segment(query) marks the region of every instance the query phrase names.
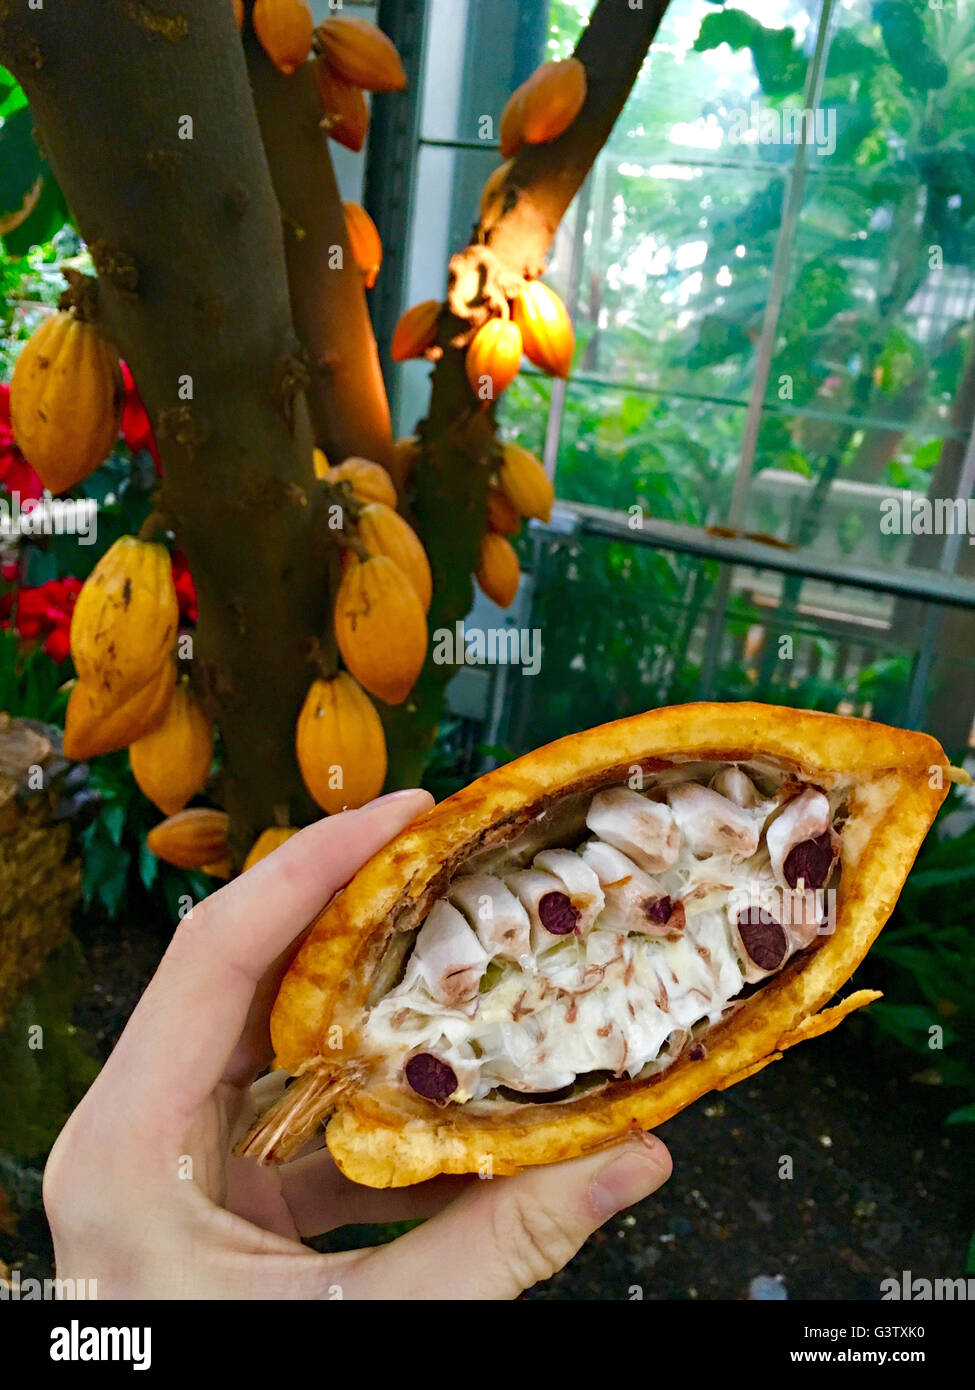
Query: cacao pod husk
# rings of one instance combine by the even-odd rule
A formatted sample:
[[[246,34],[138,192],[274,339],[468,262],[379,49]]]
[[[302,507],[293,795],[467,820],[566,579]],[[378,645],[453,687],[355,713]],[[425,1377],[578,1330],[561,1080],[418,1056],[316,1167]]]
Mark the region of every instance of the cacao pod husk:
[[[487,501],[487,514],[488,526],[491,531],[504,535],[517,535],[522,525],[521,514],[507,495],[498,485],[493,485],[488,488]]]
[[[314,35],[314,21],[306,0],[256,0],[252,12],[252,25],[262,48],[277,68],[286,75],[292,75],[308,58]]]
[[[468,347],[465,362],[466,373],[473,393],[484,404],[496,401],[519,372],[522,356],[522,343],[520,330],[512,320],[492,317],[478,330]]]
[[[520,582],[520,567],[517,555],[510,543],[501,535],[488,531],[482,539],[478,568],[476,574],[477,581],[484,594],[502,608],[508,608],[517,594]]]
[[[432,573],[426,551],[415,532],[401,516],[384,503],[371,503],[364,508],[357,521],[359,539],[371,555],[385,555],[396,564],[416,592],[425,613],[429,611],[432,595]]]
[[[570,317],[560,297],[548,287],[537,281],[528,284],[514,300],[512,306],[512,318],[520,329],[525,355],[537,366],[549,374],[563,378],[568,378],[575,346],[574,331]]]
[[[146,843],[149,850],[159,858],[176,867],[186,869],[202,869],[207,865],[218,865],[229,858],[229,815],[214,808],[201,807],[181,811],[158,824],[148,834]]]
[[[346,482],[351,486],[356,497],[365,503],[380,502],[392,508],[396,507],[397,497],[395,486],[387,470],[380,465],[369,460],[355,456],[351,456],[335,467],[329,468],[325,480],[333,483]]]
[[[547,143],[561,135],[575,119],[584,104],[587,92],[587,78],[585,66],[574,56],[565,59],[542,64],[522,85],[521,130],[524,141],[529,144]]]
[[[382,263],[383,253],[380,235],[373,220],[366,210],[355,202],[344,202],[343,205],[349,242],[353,257],[363,276],[365,288],[370,289],[374,286]]]
[[[355,16],[332,16],[324,20],[316,31],[319,50],[332,67],[349,83],[373,92],[399,91],[407,86],[407,78],[397,50],[386,34],[376,26]]]
[[[421,357],[435,342],[442,304],[435,300],[427,300],[414,305],[401,316],[394,330],[391,346],[391,355],[395,361],[400,362]]]
[[[71,653],[80,679],[117,705],[148,684],[173,653],[177,637],[179,613],[170,557],[164,546],[125,535],[115,542],[99,561],[79,592],[72,618],[70,638]]]
[[[502,463],[498,477],[499,485],[518,511],[521,516],[546,521],[550,519],[554,495],[553,484],[540,461],[528,451],[515,444],[506,444],[503,449]]]
[[[351,673],[367,691],[391,706],[402,703],[415,683],[423,665],[427,647],[427,624],[420,599],[399,568],[386,555],[376,555],[349,567],[341,580],[335,606],[335,635],[344,663]]]
[[[263,831],[254,843],[243,864],[244,873],[255,864],[272,853],[294,835],[298,833],[297,827],[272,827]]]
[[[170,816],[183,809],[205,784],[213,758],[213,734],[210,722],[188,684],[184,680],[174,690],[164,718],[154,730],[132,743],[129,754],[133,775],[142,792],[165,814]]]
[[[127,747],[157,727],[164,718],[176,683],[177,669],[174,660],[167,660],[147,684],[118,704],[105,697],[99,688],[79,679],[72,688],[66,709],[63,745],[65,756],[80,761]]]
[[[329,814],[360,807],[380,794],[387,771],[387,753],[384,731],[378,712],[356,680],[346,672],[340,671],[334,678],[317,680],[312,684],[298,720],[296,731],[296,749],[299,766],[307,789],[319,806]]]
[[[89,476],[106,459],[116,441],[121,423],[124,389],[117,351],[92,326],[80,320],[73,309],[62,311],[45,321],[28,340],[16,363],[10,389],[11,424],[16,443],[52,494],[65,492]]]
[[[368,131],[370,115],[368,106],[361,90],[343,79],[323,58],[319,57],[314,62],[313,69],[320,103],[323,113],[322,125],[329,137],[354,152],[361,151]]]

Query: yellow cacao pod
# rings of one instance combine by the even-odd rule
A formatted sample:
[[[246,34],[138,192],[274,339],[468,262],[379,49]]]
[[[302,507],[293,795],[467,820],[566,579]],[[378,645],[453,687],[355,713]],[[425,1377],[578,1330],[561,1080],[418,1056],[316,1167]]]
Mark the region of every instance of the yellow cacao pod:
[[[478,584],[487,597],[503,608],[509,607],[517,593],[520,581],[520,567],[516,553],[511,545],[503,536],[489,531],[482,539],[478,568],[476,574]]]
[[[234,17],[238,30],[242,32],[244,25],[244,11],[243,0],[232,0]]]
[[[523,119],[524,113],[524,83],[511,94],[503,109],[499,125],[499,142],[502,158],[507,159],[515,155],[524,143]]]
[[[429,561],[420,539],[406,521],[396,512],[383,503],[371,503],[364,508],[357,522],[359,539],[371,555],[386,555],[402,572],[416,592],[425,613],[429,611],[432,595],[432,576]]]
[[[382,30],[360,18],[352,16],[331,16],[322,22],[317,31],[318,46],[323,56],[346,81],[372,92],[401,91],[407,84],[407,78],[395,46]]]
[[[380,465],[363,458],[351,456],[339,465],[328,469],[325,480],[336,483],[345,482],[350,484],[356,497],[364,503],[379,502],[394,509],[397,502],[396,489],[388,472]]]
[[[315,474],[318,479],[326,479],[329,473],[330,465],[326,455],[322,450],[317,447],[313,449],[313,461]]]
[[[380,794],[387,771],[387,751],[382,723],[374,705],[353,677],[343,670],[330,680],[318,679],[312,684],[297,723],[296,748],[298,762],[306,787],[319,806],[329,814],[360,807]]]
[[[126,535],[115,542],[97,564],[80,591],[72,617],[70,644],[75,667],[81,680],[102,692],[105,698],[118,704],[151,681],[174,651],[178,627],[178,605],[169,554],[163,546]]]
[[[503,458],[498,478],[500,487],[523,517],[549,521],[554,498],[554,487],[541,462],[528,451],[515,444],[506,444],[503,449]]]
[[[527,285],[513,301],[512,315],[521,332],[524,352],[533,363],[549,374],[564,378],[568,377],[575,345],[573,325],[564,304],[558,295],[544,284],[536,281]]]
[[[394,360],[400,362],[421,357],[434,343],[442,307],[440,301],[428,300],[413,306],[402,315],[395,327],[391,347],[391,354]]]
[[[297,827],[272,827],[263,831],[250,850],[244,862],[243,868],[245,872],[255,864],[272,853],[294,835],[298,833]]]
[[[380,235],[373,220],[366,210],[355,202],[345,202],[343,206],[351,251],[356,264],[363,273],[365,288],[370,289],[374,286],[382,263],[383,253]]]
[[[397,705],[404,701],[422,669],[427,646],[427,624],[420,599],[402,571],[384,554],[356,563],[347,569],[341,581],[335,607],[335,632],[340,653],[350,672],[366,690],[388,704]]]
[[[368,129],[370,116],[368,106],[361,90],[340,77],[326,61],[319,57],[312,66],[323,115],[323,126],[329,137],[354,152],[361,152]]]
[[[587,91],[587,79],[585,66],[574,56],[563,60],[543,63],[522,86],[521,131],[525,142],[531,144],[547,143],[561,135],[575,119],[584,104]]]
[[[201,869],[208,865],[213,866],[220,865],[229,858],[229,817],[225,812],[205,807],[181,811],[155,826],[147,836],[147,848],[159,858],[176,867],[187,869]]]
[[[66,757],[79,761],[124,748],[147,734],[162,721],[173,693],[177,675],[176,662],[167,660],[145,686],[118,703],[105,696],[100,688],[82,680],[76,681],[70,693],[65,715],[63,750]]]
[[[287,75],[293,74],[308,58],[314,35],[314,21],[306,0],[255,0],[252,16],[252,23],[258,39],[267,55],[279,70]]]
[[[522,523],[521,514],[507,495],[499,486],[493,485],[488,489],[487,500],[487,514],[488,526],[491,531],[504,535],[515,535],[520,531]]]
[[[116,441],[120,427],[124,390],[117,352],[90,325],[79,320],[73,310],[56,313],[35,331],[17,358],[10,389],[11,424],[17,444],[46,487],[54,494],[63,493],[90,475],[106,458]]]
[[[522,356],[522,339],[518,326],[510,320],[491,318],[479,329],[468,347],[465,364],[468,381],[475,396],[485,404],[497,400],[518,373]]]
[[[129,753],[133,775],[142,792],[166,815],[172,815],[181,810],[202,788],[208,776],[213,756],[213,735],[211,725],[198,700],[186,682],[181,682],[174,691],[164,718],[154,730],[132,743]]]
[[[479,219],[483,222],[494,209],[493,206],[504,184],[512,165],[512,160],[507,159],[493,171],[484,184],[479,201]]]

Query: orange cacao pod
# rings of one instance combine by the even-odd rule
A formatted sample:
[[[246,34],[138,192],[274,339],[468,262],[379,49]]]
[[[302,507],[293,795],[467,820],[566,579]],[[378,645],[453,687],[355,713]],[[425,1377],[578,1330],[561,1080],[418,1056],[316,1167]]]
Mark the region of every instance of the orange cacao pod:
[[[522,339],[518,326],[510,320],[492,317],[479,329],[468,347],[465,363],[467,376],[472,390],[479,400],[485,403],[496,400],[519,372],[522,355]]]
[[[416,592],[425,613],[429,611],[432,595],[432,577],[429,561],[423,546],[415,532],[402,517],[388,506],[381,503],[371,503],[364,508],[357,522],[359,539],[371,555],[386,555],[402,572]]]
[[[522,517],[549,521],[554,495],[554,487],[541,462],[528,451],[515,444],[506,444],[503,449],[503,458],[498,479],[500,486]]]
[[[516,154],[524,143],[523,119],[524,113],[524,83],[512,92],[502,111],[499,127],[499,137],[500,153],[504,159],[508,159]]]
[[[253,28],[265,52],[278,69],[286,75],[293,74],[308,58],[314,34],[314,21],[306,0],[255,0],[252,16]]]
[[[118,436],[124,396],[123,384],[117,351],[88,324],[81,321],[72,309],[56,313],[37,329],[22,350],[15,367],[10,390],[11,423],[16,443],[51,493],[63,493],[90,475],[108,456]]]
[[[81,680],[76,681],[71,691],[66,709],[63,750],[66,757],[79,761],[124,748],[147,734],[162,721],[174,689],[177,672],[175,662],[167,659],[147,684],[118,704],[107,698],[98,687]]]
[[[299,832],[295,827],[272,827],[263,831],[255,842],[244,861],[243,868],[245,872],[255,864],[275,851],[291,837]]]
[[[383,255],[381,238],[373,220],[366,210],[355,202],[345,202],[343,205],[350,246],[355,262],[363,274],[366,289],[371,289],[375,284],[382,262]]]
[[[544,143],[553,140],[563,133],[575,119],[585,101],[587,89],[587,77],[584,65],[575,57],[544,63],[522,85],[521,131],[524,141],[530,144]]]
[[[343,481],[350,484],[356,497],[363,502],[380,502],[394,509],[397,502],[396,490],[388,471],[380,465],[369,460],[352,455],[336,467],[329,468],[326,475],[326,481],[337,483]]]
[[[129,753],[133,775],[142,792],[166,815],[172,815],[181,810],[202,788],[208,776],[213,756],[213,737],[211,725],[188,683],[182,682],[174,690],[164,718],[154,730],[132,743]]]
[[[511,545],[503,536],[489,531],[482,539],[478,568],[476,574],[478,584],[487,597],[503,608],[509,607],[517,593],[520,581],[520,567],[516,553]]]
[[[531,361],[549,374],[565,378],[569,375],[575,342],[572,321],[559,295],[538,281],[528,284],[513,301],[512,315],[521,332],[524,351]]]
[[[147,836],[147,848],[160,859],[179,868],[194,869],[220,865],[229,858],[229,817],[225,812],[205,807],[181,811],[155,826]]]
[[[322,21],[317,30],[318,46],[323,56],[346,81],[372,92],[400,91],[407,85],[407,79],[397,50],[386,34],[376,26],[355,16],[332,16]]]
[[[343,79],[323,58],[319,57],[314,62],[313,69],[323,116],[322,124],[330,138],[355,152],[361,151],[369,125],[369,109],[361,90]]]
[[[402,315],[395,327],[391,347],[391,354],[394,360],[400,362],[420,357],[434,344],[442,306],[438,300],[427,300],[413,306]]]
[[[427,646],[427,624],[419,597],[400,569],[386,555],[377,555],[348,567],[341,581],[335,607],[335,632],[340,653],[350,672],[367,691],[392,706],[402,703],[412,688],[422,668]]]
[[[78,596],[72,618],[70,638],[71,653],[80,679],[117,705],[149,683],[174,651],[178,626],[178,605],[169,555],[163,546],[124,535],[110,547],[86,580]]]
[[[488,526],[491,531],[504,535],[515,535],[520,531],[522,523],[521,515],[514,504],[500,486],[493,485],[488,488],[487,501],[487,512]]]
[[[329,814],[359,807],[380,794],[387,771],[387,751],[382,723],[374,705],[353,677],[343,670],[330,680],[318,679],[312,684],[298,720],[296,732],[296,752],[305,785],[319,806]]]

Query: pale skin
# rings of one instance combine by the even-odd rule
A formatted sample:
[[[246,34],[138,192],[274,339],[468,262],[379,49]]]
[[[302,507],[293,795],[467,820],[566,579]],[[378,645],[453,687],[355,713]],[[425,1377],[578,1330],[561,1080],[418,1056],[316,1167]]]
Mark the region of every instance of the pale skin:
[[[232,1144],[255,1110],[256,1079],[271,1061],[268,1019],[277,986],[308,924],[361,863],[432,804],[426,792],[402,792],[311,826],[186,915],[104,1069],[61,1133],[45,1171],[44,1198],[52,1229],[59,1277],[97,1281],[98,1298],[327,1299],[509,1299],[560,1269],[604,1221],[662,1186],[672,1171],[667,1149],[652,1136],[631,1136],[612,1149],[504,1179],[440,1178],[410,1188],[378,1191],[352,1184],[340,1174],[324,1148],[276,1169],[230,1156]],[[322,1256],[299,1241],[348,1224],[387,1222],[420,1217],[427,1221],[384,1247]]]

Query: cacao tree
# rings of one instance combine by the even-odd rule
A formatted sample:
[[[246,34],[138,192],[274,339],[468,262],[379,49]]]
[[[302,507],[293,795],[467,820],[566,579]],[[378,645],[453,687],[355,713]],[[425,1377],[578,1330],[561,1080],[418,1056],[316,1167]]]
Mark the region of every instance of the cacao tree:
[[[339,199],[328,138],[360,149],[369,117],[362,90],[395,93],[406,81],[396,51],[380,30],[339,12],[315,29],[305,0],[83,0],[38,8],[0,0],[0,57],[28,94],[37,139],[89,249],[95,277],[72,275],[58,312],[27,345],[13,382],[12,407],[18,443],[55,493],[71,487],[103,458],[121,406],[120,357],[133,374],[153,425],[163,476],[143,532],[117,542],[84,586],[72,625],[72,651],[79,678],[68,713],[67,748],[85,756],[128,744],[138,783],[168,817],[149,844],[171,862],[225,875],[310,819],[420,779],[455,667],[432,657],[427,634],[465,618],[475,577],[496,602],[511,603],[520,575],[510,540],[525,516],[547,514],[552,489],[536,459],[497,440],[494,408],[525,354],[550,374],[568,374],[573,334],[564,307],[540,281],[554,232],[616,122],[666,7],[666,0],[598,0],[572,59],[543,65],[511,98],[499,122],[502,163],[486,184],[470,241],[445,267],[445,298],[410,310],[393,336],[394,359],[423,356],[434,363],[429,409],[413,440],[396,442],[365,295],[383,253],[369,216]],[[181,641],[167,553],[173,545],[189,559],[200,615],[192,644]],[[205,786],[205,797],[222,809],[186,806]],[[208,782],[217,729],[220,771]]]

